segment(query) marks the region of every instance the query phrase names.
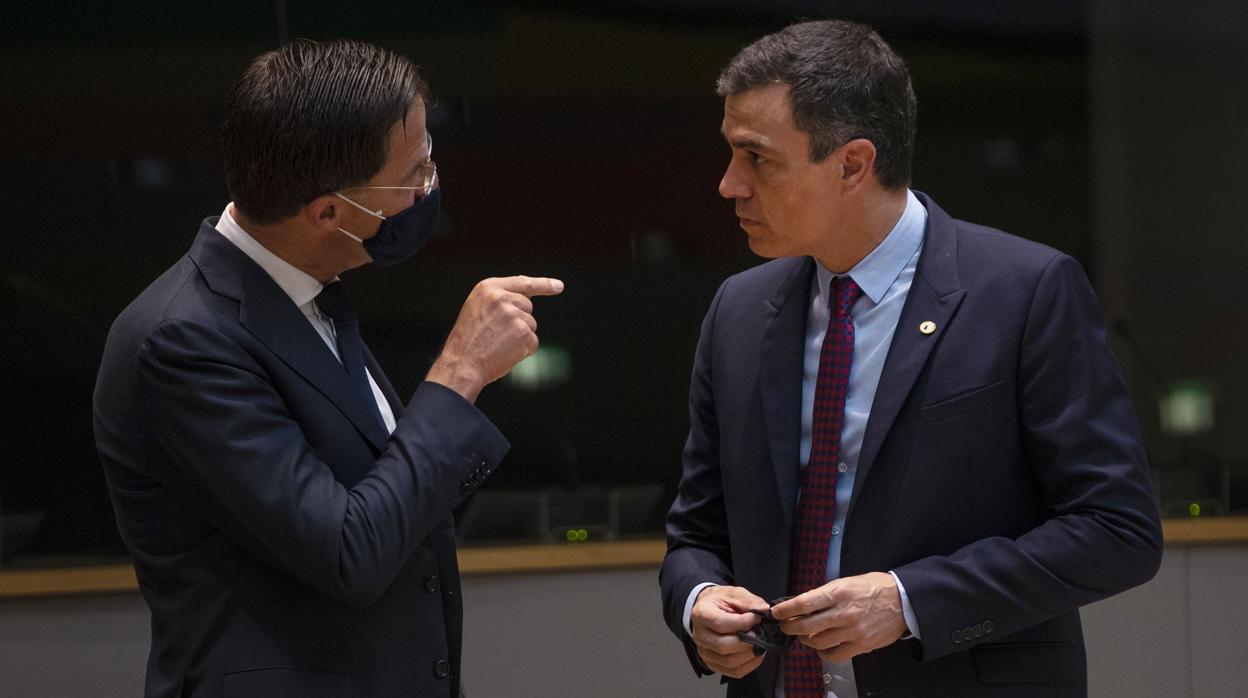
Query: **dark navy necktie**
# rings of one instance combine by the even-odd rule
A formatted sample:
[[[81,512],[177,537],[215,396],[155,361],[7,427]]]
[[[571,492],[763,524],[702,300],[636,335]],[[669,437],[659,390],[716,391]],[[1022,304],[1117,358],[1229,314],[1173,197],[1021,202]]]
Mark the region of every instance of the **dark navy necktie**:
[[[829,290],[829,323],[821,349],[813,409],[811,455],[801,478],[801,488],[791,541],[789,581],[789,594],[798,595],[822,585],[825,580],[831,532],[834,523],[840,444],[848,382],[854,347],[854,329],[850,310],[862,291],[853,280],[847,277],[834,277]],[[783,658],[785,697],[790,698],[823,698],[828,690],[821,679],[821,661],[814,650],[800,643],[793,643]]]
[[[324,287],[315,300],[318,310],[333,320],[341,364],[348,375],[352,388],[363,401],[372,408],[372,413],[381,425],[385,425],[367,376],[363,359],[363,346],[359,331],[358,319],[348,300],[345,290],[340,282],[335,281]]]

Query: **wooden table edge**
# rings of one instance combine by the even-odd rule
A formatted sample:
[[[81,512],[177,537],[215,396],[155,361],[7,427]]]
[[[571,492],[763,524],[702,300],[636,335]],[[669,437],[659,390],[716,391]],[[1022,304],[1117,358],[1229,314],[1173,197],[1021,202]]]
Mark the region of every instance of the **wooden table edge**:
[[[665,551],[664,541],[660,539],[568,544],[549,544],[460,548],[458,555],[461,574],[466,577],[592,571],[620,569],[658,568]],[[132,593],[138,589],[133,568],[129,563],[78,567],[5,570],[0,572],[0,599],[118,593]],[[1167,546],[1185,547],[1248,544],[1248,516],[1163,520],[1163,529]]]

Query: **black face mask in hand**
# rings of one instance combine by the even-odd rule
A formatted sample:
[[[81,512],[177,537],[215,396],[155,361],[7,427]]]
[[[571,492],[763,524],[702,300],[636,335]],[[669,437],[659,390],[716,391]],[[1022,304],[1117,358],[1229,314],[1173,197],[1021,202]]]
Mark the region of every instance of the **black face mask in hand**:
[[[780,630],[779,623],[772,615],[771,608],[761,611],[750,611],[759,617],[759,623],[747,631],[740,631],[736,634],[741,641],[752,646],[756,657],[766,652],[781,654],[785,652],[793,641],[793,636],[785,634]],[[768,605],[772,607],[791,598],[791,595],[772,600]]]

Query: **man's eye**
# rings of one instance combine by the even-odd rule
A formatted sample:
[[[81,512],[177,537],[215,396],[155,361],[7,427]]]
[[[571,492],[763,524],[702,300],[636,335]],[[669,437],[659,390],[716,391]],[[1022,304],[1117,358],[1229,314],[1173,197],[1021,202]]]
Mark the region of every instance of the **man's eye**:
[[[767,161],[767,158],[755,152],[749,151],[748,156],[751,162],[756,165],[761,164]]]

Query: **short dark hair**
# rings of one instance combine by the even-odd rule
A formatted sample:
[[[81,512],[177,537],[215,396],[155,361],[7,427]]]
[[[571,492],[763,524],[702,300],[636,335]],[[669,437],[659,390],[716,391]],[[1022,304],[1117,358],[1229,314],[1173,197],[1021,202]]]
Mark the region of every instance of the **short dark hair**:
[[[221,135],[226,185],[236,207],[256,223],[270,224],[295,215],[303,205],[320,195],[364,183],[384,167],[389,129],[404,119],[417,98],[425,100],[429,91],[413,62],[390,51],[359,41],[321,42],[300,39],[254,59],[227,97]]]
[[[721,98],[773,84],[787,84],[795,126],[811,135],[811,161],[820,162],[851,139],[870,139],[877,151],[875,174],[883,186],[893,189],[909,185],[915,137],[917,105],[908,70],[903,62],[874,30],[864,25],[846,21],[814,21],[795,24],[760,39],[743,49],[721,72],[716,89]]]

